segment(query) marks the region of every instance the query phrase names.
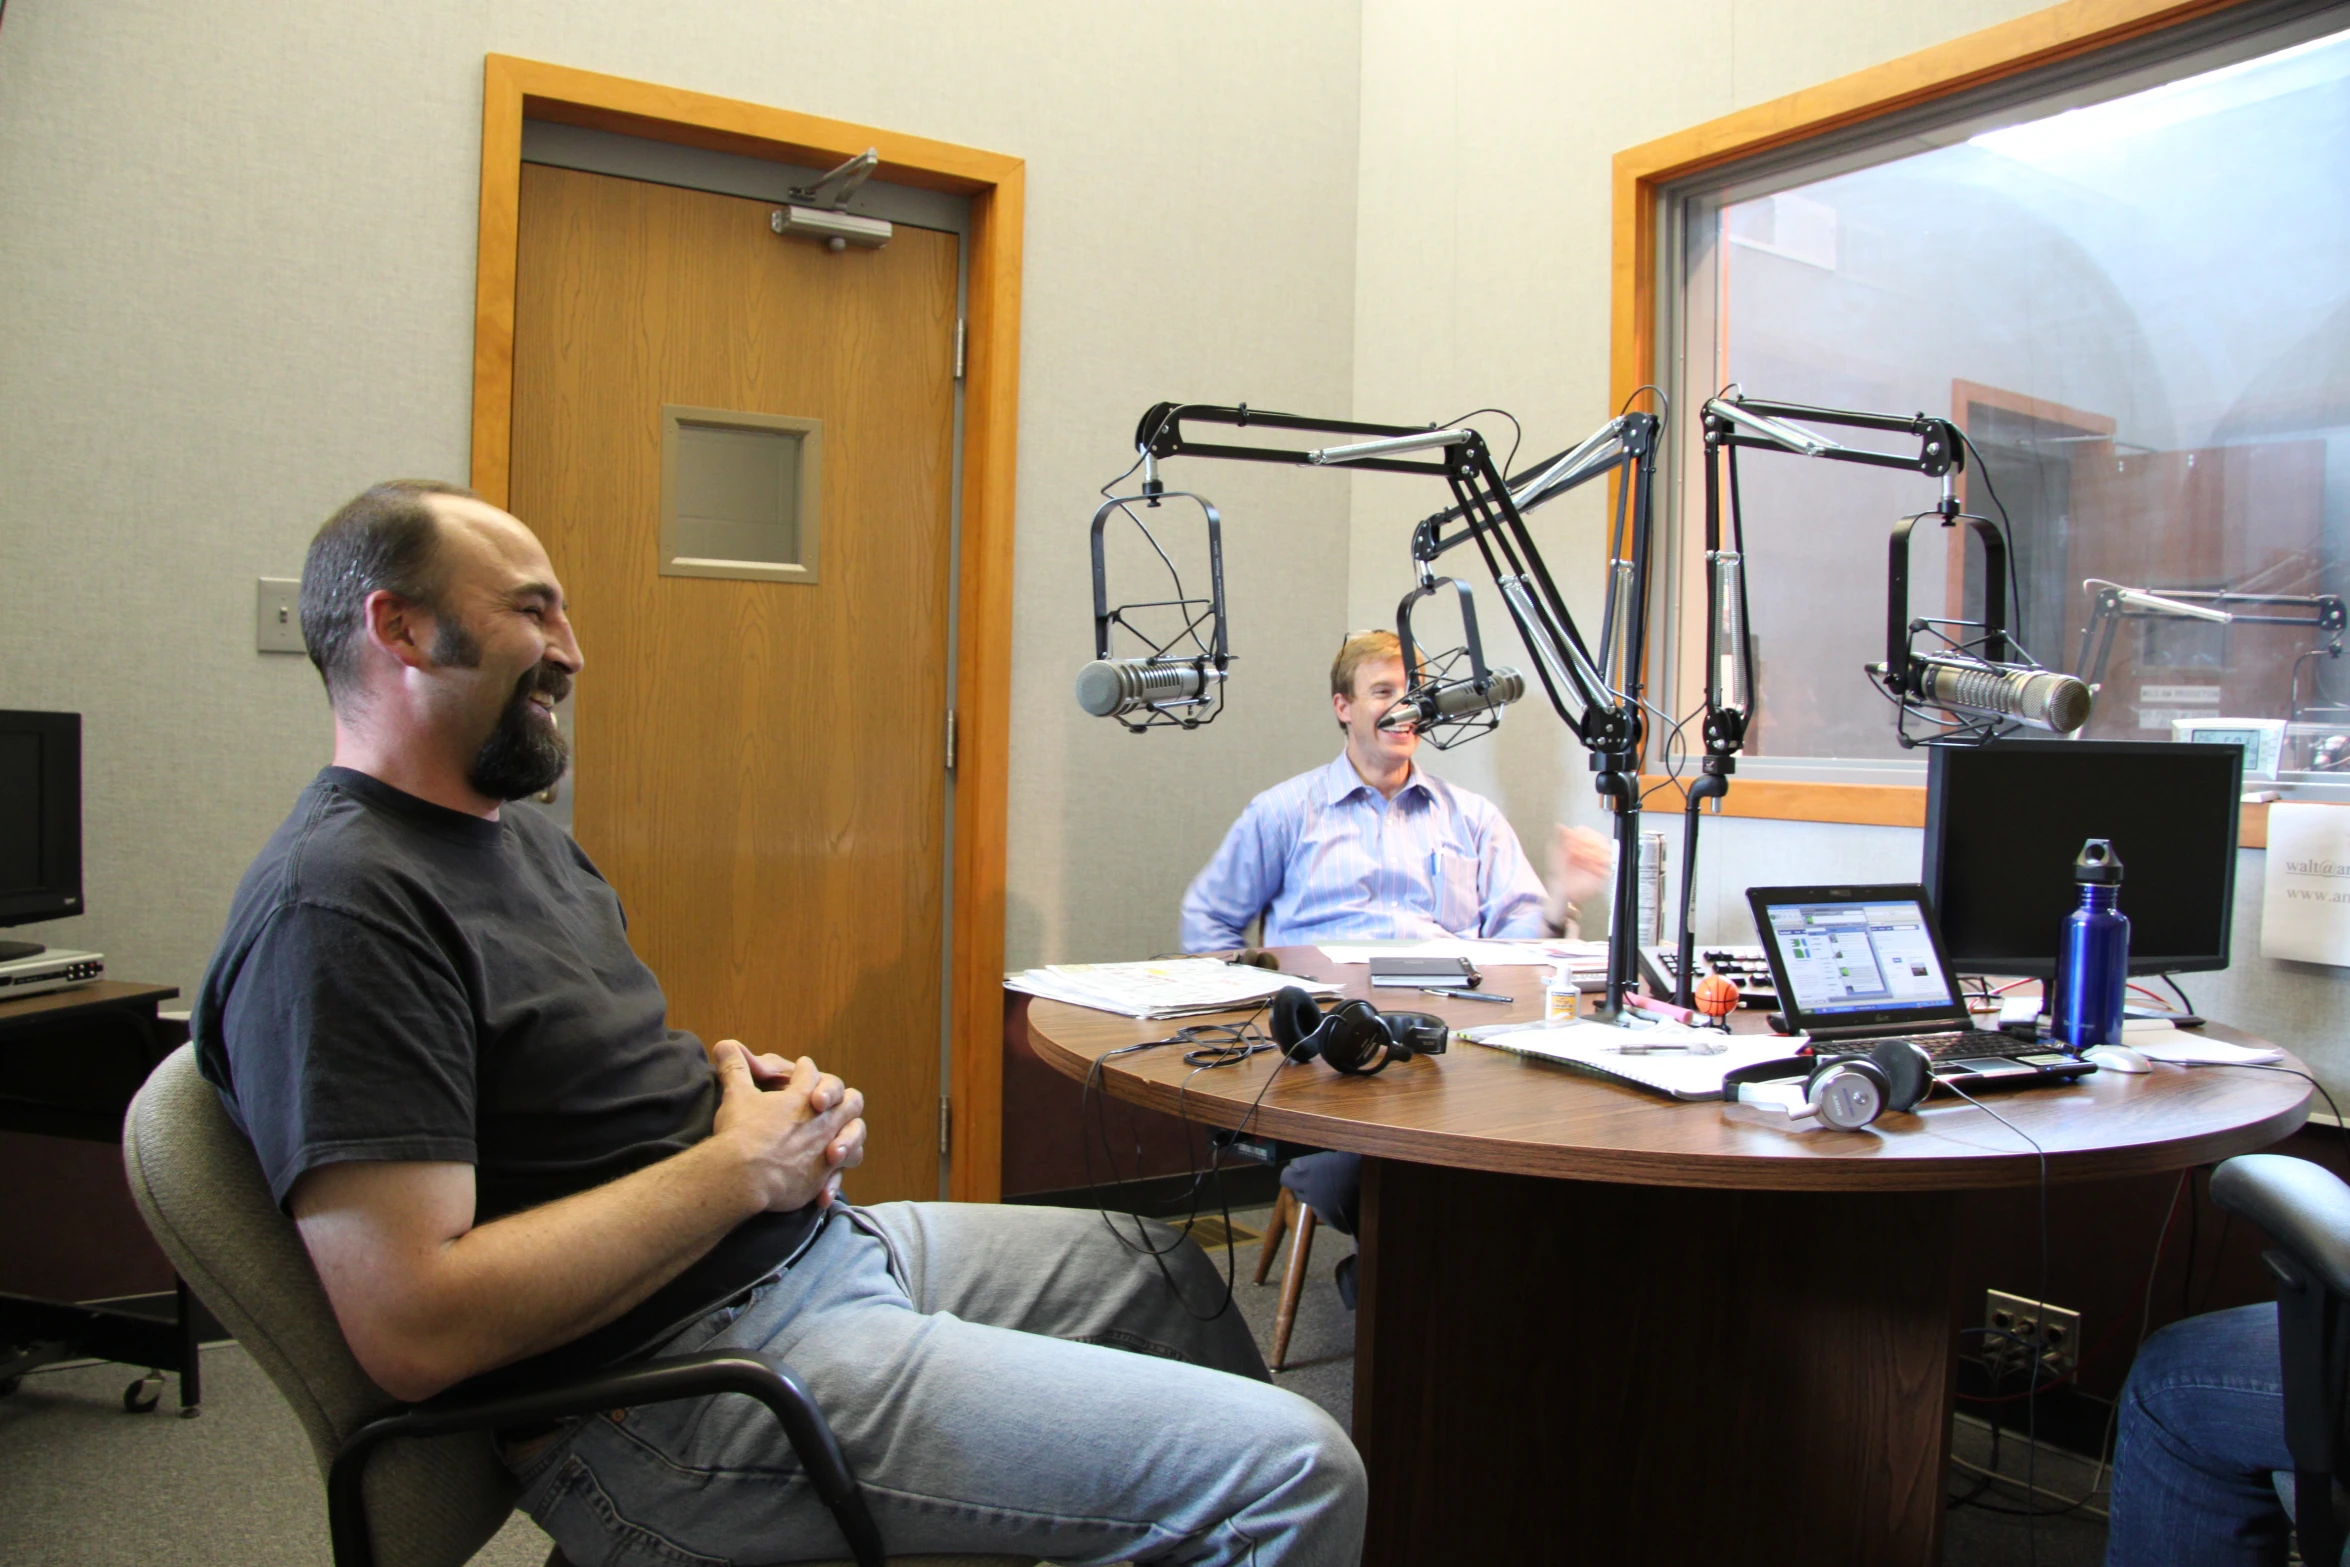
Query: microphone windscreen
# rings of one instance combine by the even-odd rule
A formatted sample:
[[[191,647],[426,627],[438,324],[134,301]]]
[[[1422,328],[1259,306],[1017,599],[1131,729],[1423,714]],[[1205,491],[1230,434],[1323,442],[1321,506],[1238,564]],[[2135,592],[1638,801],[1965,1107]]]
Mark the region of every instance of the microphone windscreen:
[[[1127,699],[1126,683],[1121,677],[1122,671],[1112,662],[1096,660],[1085,665],[1076,677],[1075,694],[1082,709],[1092,716],[1105,717],[1114,715]]]
[[[2091,715],[2092,696],[2086,684],[2071,675],[2051,672],[2032,676],[2028,682],[2023,701],[2024,716],[2060,734],[2070,733],[2082,727]]]

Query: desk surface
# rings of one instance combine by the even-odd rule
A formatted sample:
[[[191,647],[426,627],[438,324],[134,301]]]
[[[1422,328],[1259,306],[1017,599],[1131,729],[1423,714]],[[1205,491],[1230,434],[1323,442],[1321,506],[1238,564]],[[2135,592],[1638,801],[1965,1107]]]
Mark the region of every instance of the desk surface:
[[[1857,1132],[1791,1132],[1727,1120],[1716,1103],[1683,1103],[1556,1065],[1461,1041],[1442,1057],[1415,1059],[1367,1079],[1342,1077],[1319,1063],[1282,1068],[1271,1051],[1232,1067],[1194,1071],[1173,1047],[1121,1057],[1102,1066],[1102,1086],[1112,1095],[1199,1122],[1368,1155],[1470,1170],[1646,1185],[1775,1190],[1924,1191],[2022,1186],[2039,1179],[2038,1158],[2007,1125],[1949,1093]],[[2312,1090],[2302,1079],[2277,1071],[2156,1065],[2150,1075],[2095,1073],[2074,1087],[1996,1091],[1978,1095],[2046,1150],[2051,1181],[2089,1180],[2177,1169],[2267,1147],[2303,1123]],[[1332,965],[1314,948],[1281,950],[1285,971],[1336,981],[1390,1009],[1430,1010],[1460,1029],[1539,1016],[1543,969],[1492,967],[1486,987],[1517,999],[1508,1007],[1388,990],[1370,992],[1364,965]],[[1060,1070],[1083,1079],[1105,1051],[1171,1034],[1181,1023],[1141,1021],[1038,999],[1030,1009],[1031,1038],[1037,1053]],[[2211,1037],[2255,1044],[2266,1042],[2214,1024]]]
[[[92,983],[15,998],[0,1000],[0,1024],[51,1013],[100,1004],[156,1003],[178,997],[177,987],[112,980],[99,980]]]

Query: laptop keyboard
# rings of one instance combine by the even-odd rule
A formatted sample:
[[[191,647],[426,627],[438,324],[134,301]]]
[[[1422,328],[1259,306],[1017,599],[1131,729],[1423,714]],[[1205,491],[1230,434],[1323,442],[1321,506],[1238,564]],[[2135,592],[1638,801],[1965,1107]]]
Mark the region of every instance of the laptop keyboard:
[[[1998,1032],[1970,1029],[1955,1031],[1905,1036],[1927,1052],[1931,1060],[2007,1055],[2022,1051],[2035,1051],[2048,1048],[2043,1044]]]

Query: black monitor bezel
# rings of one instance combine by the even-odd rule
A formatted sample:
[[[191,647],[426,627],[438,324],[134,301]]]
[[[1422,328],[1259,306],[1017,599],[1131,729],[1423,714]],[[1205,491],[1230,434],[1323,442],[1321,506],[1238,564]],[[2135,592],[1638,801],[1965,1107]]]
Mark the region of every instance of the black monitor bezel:
[[[69,872],[36,891],[12,895],[0,894],[0,927],[75,916],[84,912],[82,836],[82,719],[79,713],[0,710],[0,732],[36,733],[53,742],[43,747],[43,799],[61,802],[59,809],[45,811],[41,824],[43,865],[59,865]]]
[[[2002,738],[1983,747],[1937,748],[1930,754],[1920,878],[1938,907],[1943,900],[1943,868],[1940,855],[1945,824],[1945,767],[1962,764],[1960,756],[1948,752],[2078,756],[2086,748],[2114,757],[2133,755],[2174,759],[2186,754],[2229,755],[2234,762],[2236,779],[2231,795],[2238,807],[2227,813],[2228,848],[2221,888],[2221,950],[2215,953],[2159,954],[2143,952],[2133,944],[2127,970],[2132,975],[2218,971],[2230,967],[2237,858],[2241,845],[2241,803],[2244,753],[2238,745],[2152,740],[2074,740]],[[1995,969],[1966,968],[1964,972],[2053,979],[2056,959],[2000,960]]]
[[[1968,1026],[1970,1016],[1958,975],[1949,962],[1932,898],[1921,884],[1854,884],[1747,888],[1749,908],[1776,985],[1782,1013],[1792,1031],[1809,1033],[1815,1020],[1818,1028],[1840,1034],[1877,1029],[1911,1028],[1926,1031]],[[1873,902],[1915,902],[1920,909],[1948,992],[1948,1004],[1941,1010],[1916,1005],[1817,1014],[1806,1012],[1799,1001],[1766,911],[1770,906],[1797,903],[1837,903],[1858,905]]]

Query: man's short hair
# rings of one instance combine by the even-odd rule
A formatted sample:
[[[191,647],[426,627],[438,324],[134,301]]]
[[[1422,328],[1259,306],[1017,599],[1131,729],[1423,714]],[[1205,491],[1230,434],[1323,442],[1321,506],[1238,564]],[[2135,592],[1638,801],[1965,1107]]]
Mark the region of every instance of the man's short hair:
[[[1392,660],[1400,661],[1402,656],[1400,640],[1395,632],[1375,629],[1350,633],[1343,642],[1331,668],[1331,690],[1333,695],[1353,698],[1355,677],[1361,665]]]
[[[356,688],[365,600],[375,591],[388,591],[439,616],[444,584],[437,545],[438,523],[430,497],[479,498],[468,488],[435,480],[403,479],[376,483],[340,508],[320,529],[308,549],[299,593],[299,617],[306,650],[321,675],[331,703],[338,703]]]

